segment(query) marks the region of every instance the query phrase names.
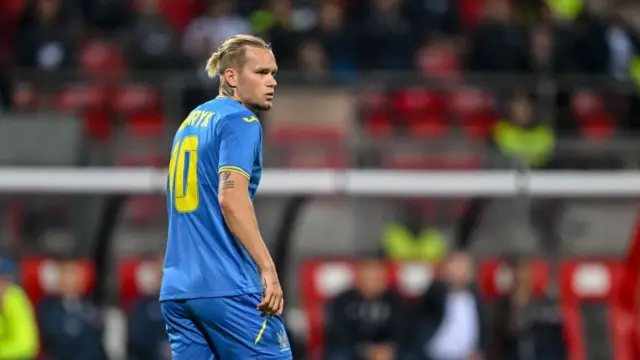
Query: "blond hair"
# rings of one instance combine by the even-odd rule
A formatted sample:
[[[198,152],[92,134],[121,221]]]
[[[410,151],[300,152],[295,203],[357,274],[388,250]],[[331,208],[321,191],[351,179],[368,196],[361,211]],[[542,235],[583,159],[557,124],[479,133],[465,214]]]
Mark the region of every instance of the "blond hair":
[[[250,35],[234,35],[227,38],[210,57],[206,65],[206,70],[210,78],[213,78],[218,75],[222,75],[226,69],[232,67],[239,68],[244,64],[245,58],[245,46],[251,46],[261,48],[269,49],[270,45],[262,39],[258,37]]]

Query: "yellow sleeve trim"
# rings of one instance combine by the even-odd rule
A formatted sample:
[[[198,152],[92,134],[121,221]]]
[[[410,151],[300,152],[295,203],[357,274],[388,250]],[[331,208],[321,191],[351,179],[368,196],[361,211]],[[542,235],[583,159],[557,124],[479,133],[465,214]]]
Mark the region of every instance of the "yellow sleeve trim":
[[[258,343],[263,335],[266,328],[267,322],[267,318],[265,318],[262,325],[261,329],[258,334],[254,342],[254,344],[258,344]]]
[[[219,168],[218,173],[219,174],[224,171],[227,171],[239,173],[244,176],[249,180],[250,180],[250,176],[246,171],[239,167],[235,166],[223,166]]]

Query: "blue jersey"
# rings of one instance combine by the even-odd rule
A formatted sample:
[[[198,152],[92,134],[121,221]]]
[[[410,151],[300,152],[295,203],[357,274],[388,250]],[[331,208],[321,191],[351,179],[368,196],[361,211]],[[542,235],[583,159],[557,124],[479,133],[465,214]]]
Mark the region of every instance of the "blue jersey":
[[[243,246],[234,236],[225,222],[218,200],[219,172],[224,171],[238,172],[249,179],[249,196],[253,200],[261,177],[262,161],[262,129],[256,115],[236,101],[226,98],[216,98],[196,108],[184,121],[176,133],[172,147],[167,186],[167,198],[169,229],[160,295],[160,301],[209,297],[219,297],[262,292],[258,267]]]

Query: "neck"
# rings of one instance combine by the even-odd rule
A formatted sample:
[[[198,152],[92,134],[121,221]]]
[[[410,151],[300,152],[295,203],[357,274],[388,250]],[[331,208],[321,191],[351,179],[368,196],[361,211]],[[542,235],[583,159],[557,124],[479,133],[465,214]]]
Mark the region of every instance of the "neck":
[[[225,89],[221,89],[219,92],[218,97],[226,98],[231,99],[240,103],[244,106],[246,106],[240,99],[237,95],[233,90],[229,91],[225,91]]]

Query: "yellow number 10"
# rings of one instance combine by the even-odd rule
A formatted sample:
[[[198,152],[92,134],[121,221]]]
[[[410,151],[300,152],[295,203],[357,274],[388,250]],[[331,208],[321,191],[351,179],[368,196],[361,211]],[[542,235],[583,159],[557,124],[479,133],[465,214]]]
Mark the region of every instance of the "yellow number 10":
[[[199,203],[197,169],[197,162],[198,136],[186,136],[180,143],[176,145],[172,153],[169,169],[169,191],[175,207],[178,212],[185,213],[195,211],[198,207]],[[189,163],[186,165],[187,152],[189,155]],[[185,170],[186,172],[186,187],[185,184]]]

